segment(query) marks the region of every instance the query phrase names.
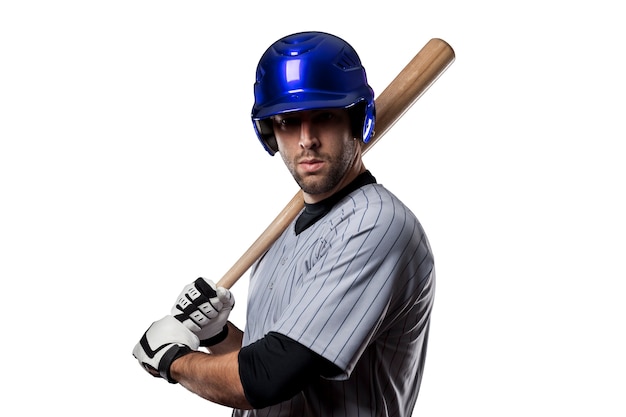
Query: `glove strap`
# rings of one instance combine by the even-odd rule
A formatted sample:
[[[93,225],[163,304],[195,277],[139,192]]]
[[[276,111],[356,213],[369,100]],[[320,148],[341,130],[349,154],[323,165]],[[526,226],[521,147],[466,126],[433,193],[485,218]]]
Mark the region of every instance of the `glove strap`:
[[[173,361],[193,351],[190,347],[182,345],[175,345],[170,348],[164,355],[159,363],[159,369],[158,369],[160,376],[168,381],[169,383],[176,384],[179,382],[173,379],[170,373],[170,368]]]
[[[228,334],[228,327],[229,326],[225,325],[222,331],[218,334],[208,339],[202,340],[200,342],[200,346],[207,347],[213,346],[225,340]]]

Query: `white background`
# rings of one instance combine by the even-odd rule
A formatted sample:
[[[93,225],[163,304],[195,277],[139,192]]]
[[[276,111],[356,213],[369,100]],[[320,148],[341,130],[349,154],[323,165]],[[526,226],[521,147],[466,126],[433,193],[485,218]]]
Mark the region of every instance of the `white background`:
[[[201,274],[218,280],[298,190],[278,157],[270,158],[256,141],[249,118],[255,67],[263,51],[279,37],[302,30],[323,30],[342,36],[358,50],[378,95],[431,37],[443,38],[456,50],[456,61],[364,160],[378,179],[406,202],[420,218],[432,242],[438,269],[438,285],[427,364],[414,416],[591,416],[625,416],[624,268],[625,81],[623,12],[617,1],[351,1],[284,2],[126,1],[7,1],[0,4],[0,252],[3,415],[193,415],[228,416],[230,411],[144,373],[130,353],[148,324],[166,314],[182,287]],[[232,288],[238,301],[232,320],[244,326],[247,275]]]

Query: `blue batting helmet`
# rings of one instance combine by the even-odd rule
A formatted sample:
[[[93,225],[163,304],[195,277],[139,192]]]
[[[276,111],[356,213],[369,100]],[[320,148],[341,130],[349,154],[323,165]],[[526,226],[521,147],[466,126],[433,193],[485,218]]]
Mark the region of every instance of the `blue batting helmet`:
[[[277,41],[267,49],[258,63],[254,88],[254,103],[251,115],[255,131],[264,148],[272,155],[278,150],[270,117],[287,112],[327,108],[351,108],[359,104],[362,109],[358,120],[362,140],[367,143],[373,135],[375,120],[374,92],[368,84],[365,70],[355,50],[344,40],[331,34],[320,32],[302,32],[287,36]]]

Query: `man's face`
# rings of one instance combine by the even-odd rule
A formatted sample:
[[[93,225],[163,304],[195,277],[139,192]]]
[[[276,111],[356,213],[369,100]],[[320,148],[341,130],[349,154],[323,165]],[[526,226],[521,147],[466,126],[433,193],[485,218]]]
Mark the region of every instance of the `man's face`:
[[[295,112],[279,115],[273,117],[273,127],[281,157],[294,178],[304,192],[312,196],[318,201],[332,194],[354,164],[360,142],[353,138],[348,110],[342,109],[324,109]]]

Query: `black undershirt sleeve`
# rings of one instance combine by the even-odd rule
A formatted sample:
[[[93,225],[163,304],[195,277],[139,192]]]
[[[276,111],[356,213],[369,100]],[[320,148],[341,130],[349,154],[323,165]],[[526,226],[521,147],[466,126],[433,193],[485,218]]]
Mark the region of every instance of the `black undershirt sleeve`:
[[[309,383],[320,376],[329,377],[336,376],[342,372],[340,368],[301,344],[279,333],[271,332],[268,335],[256,342],[241,349],[239,356],[239,372],[244,392],[249,403],[255,408],[263,408],[289,399],[306,387]]]

